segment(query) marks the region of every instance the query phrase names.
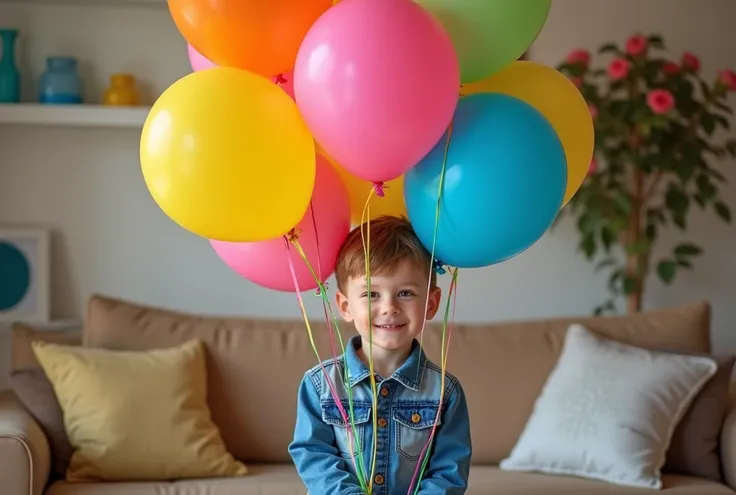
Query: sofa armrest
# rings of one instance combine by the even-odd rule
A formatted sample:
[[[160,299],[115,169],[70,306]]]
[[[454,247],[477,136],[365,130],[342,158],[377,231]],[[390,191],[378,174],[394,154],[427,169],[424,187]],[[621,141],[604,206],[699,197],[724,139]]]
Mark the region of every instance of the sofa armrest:
[[[730,390],[729,404],[722,428],[720,438],[720,455],[724,480],[732,489],[736,490],[736,381],[731,381]]]
[[[42,495],[48,479],[50,468],[50,448],[47,440],[41,428],[27,411],[19,403],[12,392],[0,391],[0,460],[0,490],[7,495]]]

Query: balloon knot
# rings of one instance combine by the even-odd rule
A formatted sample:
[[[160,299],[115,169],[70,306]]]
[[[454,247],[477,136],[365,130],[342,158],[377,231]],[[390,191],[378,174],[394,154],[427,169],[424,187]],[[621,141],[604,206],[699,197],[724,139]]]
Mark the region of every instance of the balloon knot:
[[[459,93],[459,97],[463,97],[466,96],[464,85],[461,84],[460,86]]]
[[[283,73],[280,73],[273,77],[273,82],[278,85],[280,86],[287,83],[288,81],[285,77]]]
[[[289,242],[293,242],[298,240],[300,233],[301,235],[301,231],[300,229],[292,228],[286,235],[286,237]]]
[[[434,270],[437,274],[442,275],[446,274],[446,269],[444,268],[444,264],[439,259],[435,259],[434,262]]]
[[[317,288],[315,294],[316,296],[320,296],[324,293],[328,293],[328,287],[329,287],[327,282],[323,282],[325,283],[320,283]]]
[[[373,188],[376,195],[380,197],[384,197],[385,193],[384,191],[388,186],[385,185],[383,181],[373,182]]]

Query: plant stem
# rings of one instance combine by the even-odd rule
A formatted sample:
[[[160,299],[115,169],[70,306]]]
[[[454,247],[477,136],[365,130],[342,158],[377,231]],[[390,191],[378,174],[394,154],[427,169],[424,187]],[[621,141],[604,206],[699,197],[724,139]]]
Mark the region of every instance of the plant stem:
[[[632,286],[628,288],[627,299],[627,307],[628,313],[635,313],[641,311],[644,288],[644,275],[647,271],[648,259],[648,254],[639,249],[640,241],[643,234],[641,224],[642,212],[646,198],[644,188],[644,172],[632,166],[631,187],[631,196],[632,207],[624,245],[629,247],[631,251],[627,254],[626,265],[627,278]]]

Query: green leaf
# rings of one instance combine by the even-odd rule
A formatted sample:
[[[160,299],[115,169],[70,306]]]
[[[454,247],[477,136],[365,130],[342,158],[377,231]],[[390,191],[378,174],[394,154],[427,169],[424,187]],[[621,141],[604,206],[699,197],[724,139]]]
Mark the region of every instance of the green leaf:
[[[716,126],[716,120],[714,115],[709,113],[704,113],[701,118],[701,123],[706,134],[710,136],[714,133]]]
[[[617,45],[614,43],[608,43],[603,45],[598,49],[598,53],[600,54],[611,53],[620,54],[621,52]]]
[[[730,115],[733,115],[734,113],[733,109],[727,105],[723,103],[719,102],[715,102],[715,107],[724,112],[725,112]]]
[[[601,229],[601,241],[607,253],[611,251],[610,250],[614,243],[616,238],[616,236],[612,229],[606,226]]]
[[[602,260],[596,264],[594,270],[596,273],[608,267],[613,266],[617,263],[616,259],[612,258],[607,258],[603,260]]]
[[[674,251],[675,257],[687,257],[700,255],[702,253],[702,249],[698,246],[694,244],[690,243],[681,243],[675,247]]]
[[[645,234],[650,243],[652,243],[656,240],[657,234],[657,228],[656,224],[650,223],[646,226],[646,229]]]
[[[638,283],[636,278],[628,275],[625,275],[623,279],[622,289],[624,294],[628,295],[632,294],[636,292],[638,287]]]
[[[652,47],[660,49],[664,49],[665,47],[663,39],[660,35],[652,35],[648,37],[648,44]]]
[[[714,203],[714,209],[716,213],[724,222],[729,223],[731,222],[731,211],[728,205],[722,201],[718,201]]]
[[[596,250],[596,243],[594,235],[590,234],[585,234],[580,243],[580,248],[588,259],[592,259],[595,254]]]
[[[603,303],[604,304],[599,305],[594,308],[594,313],[597,317],[601,315],[607,311],[611,312],[615,312],[616,309],[614,301],[610,299]]]
[[[718,190],[716,186],[712,183],[709,176],[705,173],[701,173],[696,180],[696,184],[698,192],[701,196],[707,200],[713,200],[717,194]]]
[[[720,115],[714,114],[714,118],[717,124],[719,125],[726,130],[730,130],[730,122],[724,117]]]
[[[679,267],[687,268],[688,269],[692,269],[693,267],[692,263],[690,261],[683,259],[679,259],[675,261]]]
[[[690,203],[689,197],[680,189],[673,185],[671,185],[666,194],[665,199],[666,204],[670,211],[673,222],[682,229],[684,229],[686,225],[685,217]]]
[[[677,266],[676,262],[669,260],[660,261],[657,267],[657,272],[661,280],[667,285],[671,284],[674,279],[676,274]]]

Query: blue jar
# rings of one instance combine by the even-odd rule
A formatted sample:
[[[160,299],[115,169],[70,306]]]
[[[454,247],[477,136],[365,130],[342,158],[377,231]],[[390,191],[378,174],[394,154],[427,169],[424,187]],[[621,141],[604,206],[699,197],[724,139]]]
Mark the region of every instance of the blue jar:
[[[0,29],[0,42],[2,50],[0,58],[0,103],[16,103],[20,102],[21,93],[20,86],[20,73],[16,64],[15,56],[16,48],[16,43],[18,35],[18,30],[14,29]]]
[[[83,103],[82,92],[82,83],[81,78],[77,70],[77,60],[72,57],[48,57],[46,70],[40,79],[39,86],[39,102],[43,104],[79,104]]]

